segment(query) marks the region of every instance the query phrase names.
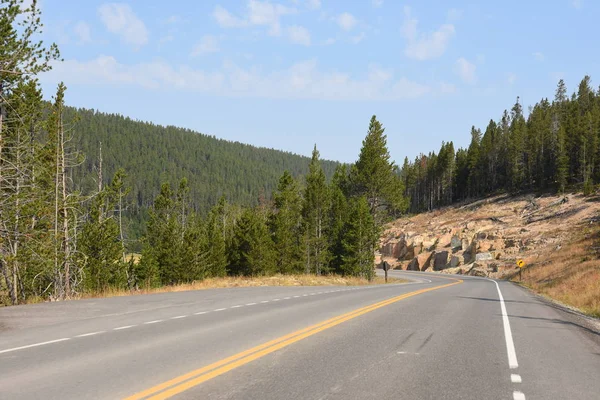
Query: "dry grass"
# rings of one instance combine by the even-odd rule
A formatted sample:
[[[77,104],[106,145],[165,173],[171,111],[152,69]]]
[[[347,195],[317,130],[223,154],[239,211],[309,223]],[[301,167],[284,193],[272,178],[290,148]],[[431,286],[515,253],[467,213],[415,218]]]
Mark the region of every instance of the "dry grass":
[[[128,262],[132,260],[133,260],[134,264],[138,264],[141,258],[141,254],[137,253],[129,253],[125,255],[125,260]]]
[[[524,270],[522,283],[533,290],[567,305],[575,307],[592,316],[600,317],[600,227],[596,226],[592,228],[582,229],[575,239],[560,249],[543,256],[543,261],[532,262],[530,266]]]
[[[102,292],[82,294],[79,298],[98,298],[124,296],[143,294],[175,292],[220,288],[243,287],[274,286],[356,286],[378,284],[385,284],[384,278],[378,276],[371,281],[363,278],[351,277],[344,277],[336,275],[323,276],[307,275],[276,275],[265,277],[233,277],[211,278],[186,284],[167,286],[156,288],[148,288],[135,291],[110,289],[110,290]],[[399,283],[406,282],[406,280],[394,278],[388,278],[388,283]]]

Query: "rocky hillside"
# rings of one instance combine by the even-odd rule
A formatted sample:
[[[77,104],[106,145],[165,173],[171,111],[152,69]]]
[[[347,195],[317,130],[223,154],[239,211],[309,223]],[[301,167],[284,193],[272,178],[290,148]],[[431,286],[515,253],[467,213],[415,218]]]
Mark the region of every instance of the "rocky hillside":
[[[592,228],[597,229],[600,224],[600,197],[592,198],[579,195],[534,197],[530,196],[513,197],[504,195],[489,198],[471,203],[454,206],[397,220],[388,225],[380,241],[380,251],[376,258],[378,262],[385,260],[396,269],[423,271],[438,271],[446,273],[503,278],[510,278],[518,274],[517,260],[524,260],[526,269],[543,266],[552,262],[550,255],[570,251],[570,246],[577,240],[586,239],[585,232],[592,236]],[[593,243],[589,243],[591,257],[597,257],[600,252],[594,252]],[[596,263],[596,269],[600,270],[600,259]]]

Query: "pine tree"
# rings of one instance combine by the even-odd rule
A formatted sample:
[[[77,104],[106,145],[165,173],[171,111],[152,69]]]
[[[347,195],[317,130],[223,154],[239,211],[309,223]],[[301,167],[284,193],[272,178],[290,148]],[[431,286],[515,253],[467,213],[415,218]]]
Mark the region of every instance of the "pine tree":
[[[29,224],[33,205],[38,204],[37,195],[32,189],[35,172],[32,159],[35,155],[33,139],[38,133],[41,110],[41,95],[34,75],[50,69],[49,61],[59,58],[58,50],[53,43],[48,50],[34,37],[39,33],[42,26],[36,1],[26,8],[23,0],[0,0],[0,90],[0,202],[4,210],[0,214],[0,270],[9,293],[13,305],[25,299],[26,295],[36,290],[32,287],[33,276],[39,276],[38,282],[46,283],[44,263],[30,257],[34,255],[37,249],[42,256],[45,248],[38,242],[38,249],[29,246],[28,242],[38,238],[35,223]]]
[[[512,109],[511,122],[509,129],[508,146],[508,189],[513,192],[521,190],[524,183],[525,175],[524,144],[524,140],[526,133],[526,123],[522,112],[522,108],[519,102],[519,97]]]
[[[558,188],[559,193],[564,193],[567,184],[568,166],[568,157],[566,153],[565,142],[565,129],[561,126],[558,130],[557,147],[558,151],[555,159],[556,165],[556,181]]]
[[[273,274],[276,269],[273,243],[264,219],[256,209],[245,209],[235,228],[232,242],[229,253],[229,271],[232,275],[253,276]]]
[[[325,176],[319,158],[319,153],[315,145],[312,155],[312,159],[309,168],[309,173],[306,178],[306,188],[304,193],[303,222],[305,232],[306,258],[306,273],[312,272],[318,275],[327,272],[329,259],[329,255],[327,241],[327,229],[326,222],[329,206],[329,195]]]
[[[351,172],[351,179],[354,194],[360,196],[365,195],[369,204],[370,211],[378,225],[382,224],[388,215],[396,211],[404,212],[408,206],[407,201],[404,197],[404,190],[394,164],[390,159],[390,155],[387,146],[387,139],[382,126],[375,116],[372,116],[367,135],[363,142],[359,158]]]
[[[152,269],[156,268],[161,277],[159,281],[163,284],[172,284],[178,281],[178,271],[180,264],[181,247],[182,232],[178,223],[175,196],[175,195],[169,183],[163,183],[159,194],[154,201],[154,206],[150,213],[150,219],[147,226],[147,233],[145,239],[145,246],[140,263],[144,266],[148,266],[149,271],[142,274],[147,277],[143,280],[149,282],[154,282],[156,278],[150,275]]]
[[[347,169],[345,165],[340,165],[336,169],[329,188],[330,198],[330,205],[328,219],[328,245],[330,257],[329,270],[338,273],[342,272],[344,248],[343,241],[345,234],[345,224],[348,218],[348,199],[347,195],[349,186]]]
[[[350,209],[345,226],[345,234],[343,240],[342,272],[346,275],[361,276],[371,280],[374,276],[374,254],[373,249],[378,237],[378,231],[373,218],[370,212],[370,207],[366,197],[362,196],[357,198],[353,198],[350,203]]]
[[[84,267],[85,275],[84,288],[89,291],[105,291],[111,288],[124,288],[127,284],[126,267],[122,260],[122,249],[119,239],[119,227],[113,216],[108,216],[109,210],[114,206],[112,199],[108,199],[110,193],[106,189],[95,196],[91,205],[88,219],[82,229],[79,249],[85,259]]]
[[[217,205],[214,206],[208,217],[206,231],[208,251],[207,258],[207,265],[208,275],[219,277],[227,275],[226,228],[226,214],[227,202],[222,196]]]
[[[481,174],[480,169],[481,162],[480,159],[480,153],[481,131],[473,126],[471,129],[471,141],[467,153],[467,161],[469,173],[468,178],[468,193],[469,197],[473,197],[479,195],[480,189]]]
[[[300,189],[296,180],[292,177],[288,171],[284,171],[273,197],[274,210],[269,219],[269,223],[275,248],[277,271],[283,274],[300,272],[302,267],[303,255],[300,240],[302,236],[301,227],[301,204]]]

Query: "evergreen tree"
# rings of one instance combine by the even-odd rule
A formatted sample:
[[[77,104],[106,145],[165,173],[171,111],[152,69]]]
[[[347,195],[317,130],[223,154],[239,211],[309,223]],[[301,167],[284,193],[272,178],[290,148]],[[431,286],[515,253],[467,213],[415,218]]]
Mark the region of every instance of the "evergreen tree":
[[[345,165],[340,165],[336,170],[332,179],[329,190],[330,196],[330,205],[328,219],[328,245],[330,257],[329,270],[338,273],[342,273],[343,269],[343,257],[344,251],[343,240],[345,236],[345,225],[348,218],[348,198],[347,196],[349,183],[347,169]]]
[[[522,189],[525,179],[525,165],[524,140],[526,133],[526,123],[522,112],[522,108],[519,102],[519,97],[512,109],[511,120],[508,142],[509,146],[508,151],[508,159],[509,191],[516,192]]]
[[[407,202],[403,195],[404,190],[394,164],[390,159],[390,155],[387,146],[387,139],[382,126],[375,116],[372,116],[367,135],[363,142],[359,157],[351,173],[351,179],[354,194],[366,197],[369,205],[370,211],[378,225],[382,224],[388,215],[396,211],[404,211],[407,207]]]
[[[297,183],[288,171],[284,171],[273,197],[274,210],[269,219],[269,223],[275,248],[277,272],[282,273],[297,273],[301,271],[302,266],[303,254],[300,241],[302,233],[301,230],[301,204],[300,189]]]
[[[41,214],[40,210],[35,210],[35,205],[44,205],[40,201],[40,192],[35,190],[34,178],[37,171],[33,168],[37,144],[34,140],[40,132],[41,110],[41,95],[34,75],[51,69],[49,62],[60,57],[55,44],[46,49],[36,38],[42,27],[36,0],[28,6],[21,0],[0,0],[0,204],[3,208],[0,212],[0,273],[4,279],[11,303],[16,304],[25,300],[28,295],[41,293],[38,289],[46,284],[51,285],[54,277],[42,258],[35,258],[36,253],[43,258],[51,246],[45,247],[50,240],[46,240],[31,219],[36,211]],[[38,277],[38,288],[34,288],[33,277]],[[36,249],[33,244],[39,239]]]
[[[213,207],[208,217],[206,231],[208,251],[207,258],[207,268],[210,276],[221,277],[227,274],[226,230],[226,214],[227,202],[222,196],[217,205]]]
[[[378,238],[378,231],[373,218],[370,212],[370,206],[365,196],[351,199],[349,215],[345,225],[345,234],[343,240],[342,271],[344,275],[361,276],[371,280],[375,276],[374,265],[374,254],[373,249]]]
[[[468,175],[468,193],[469,197],[478,196],[480,191],[479,188],[481,178],[480,165],[481,164],[480,157],[480,151],[481,131],[473,126],[471,129],[471,141],[467,153],[467,167],[469,172]]]
[[[327,227],[326,222],[329,206],[329,195],[325,176],[319,158],[319,153],[315,145],[312,155],[312,159],[309,168],[309,172],[306,178],[306,188],[304,193],[303,222],[305,232],[306,258],[306,273],[312,272],[318,275],[328,271],[329,256],[327,238]]]
[[[229,254],[229,272],[233,275],[253,276],[273,274],[276,270],[275,257],[272,240],[268,229],[264,219],[256,209],[245,209],[235,228],[232,243]]]
[[[107,189],[96,195],[93,199],[88,218],[82,229],[79,249],[85,260],[84,288],[88,291],[105,291],[111,288],[124,288],[127,284],[126,267],[122,260],[122,247],[119,241],[119,227],[113,216],[107,215],[114,205],[114,198],[110,198],[110,193]]]

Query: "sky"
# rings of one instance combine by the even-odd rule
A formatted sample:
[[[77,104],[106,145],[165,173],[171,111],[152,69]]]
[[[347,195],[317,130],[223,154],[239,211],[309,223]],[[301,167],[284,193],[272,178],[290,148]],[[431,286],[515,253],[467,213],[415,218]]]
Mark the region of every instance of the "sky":
[[[391,157],[401,166],[405,156],[414,159],[418,154],[438,150],[442,141],[453,141],[456,147],[468,146],[471,125],[484,129],[490,119],[498,120],[504,109],[510,109],[519,95],[525,110],[543,97],[552,98],[558,79],[564,79],[570,93],[587,73],[595,86],[594,74],[600,67],[596,28],[600,14],[600,2],[591,0],[469,1],[461,0],[417,1],[379,0],[137,0],[110,2],[94,0],[40,0],[45,41],[58,43],[63,61],[53,63],[53,70],[40,76],[45,95],[49,99],[61,80],[67,85],[66,101],[69,105],[124,115],[135,119],[188,128],[220,138],[310,155],[315,143],[323,158],[349,162],[356,160],[373,114],[385,125]]]

